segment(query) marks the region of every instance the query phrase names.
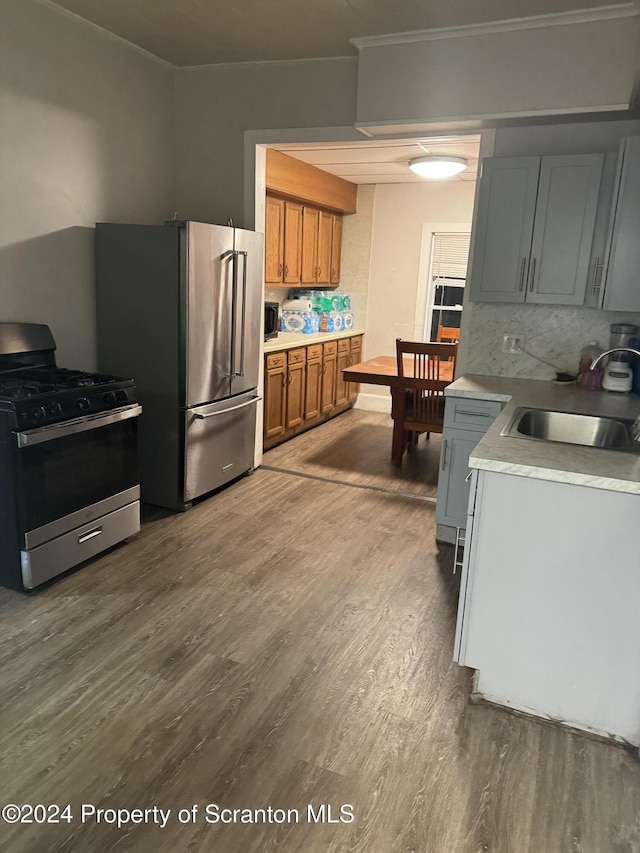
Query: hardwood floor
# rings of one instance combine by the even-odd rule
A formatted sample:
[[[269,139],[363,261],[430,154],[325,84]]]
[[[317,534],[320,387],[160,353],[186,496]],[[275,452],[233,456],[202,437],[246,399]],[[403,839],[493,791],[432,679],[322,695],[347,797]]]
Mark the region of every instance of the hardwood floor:
[[[428,440],[421,436],[416,447],[404,456],[400,468],[391,462],[391,448],[392,422],[388,414],[352,409],[320,426],[268,451],[264,456],[264,466],[362,486],[431,497],[436,496],[441,440],[441,434],[432,434]]]
[[[636,853],[640,850],[640,762],[625,749],[468,701],[471,672],[451,663],[458,580],[450,574],[451,551],[433,543],[433,503],[269,470],[260,470],[182,515],[150,512],[138,537],[31,596],[0,589],[1,747],[2,804],[71,803],[74,820],[53,825],[0,823],[0,849],[11,853],[184,852],[385,853]],[[208,824],[204,812],[210,802],[230,809],[299,809],[298,823]],[[81,803],[103,808],[171,809],[166,826],[81,822]],[[353,823],[308,822],[307,805],[330,804],[334,821],[342,804],[353,804]],[[179,823],[178,810],[199,806],[195,821]],[[295,440],[279,450],[284,464],[297,455]]]

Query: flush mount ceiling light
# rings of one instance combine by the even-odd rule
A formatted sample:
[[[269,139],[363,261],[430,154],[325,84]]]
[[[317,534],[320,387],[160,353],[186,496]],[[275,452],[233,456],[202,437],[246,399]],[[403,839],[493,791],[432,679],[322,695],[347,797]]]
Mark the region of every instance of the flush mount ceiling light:
[[[465,158],[455,156],[433,155],[427,155],[409,160],[409,168],[414,172],[422,177],[432,179],[441,179],[453,176],[466,169],[468,164]]]

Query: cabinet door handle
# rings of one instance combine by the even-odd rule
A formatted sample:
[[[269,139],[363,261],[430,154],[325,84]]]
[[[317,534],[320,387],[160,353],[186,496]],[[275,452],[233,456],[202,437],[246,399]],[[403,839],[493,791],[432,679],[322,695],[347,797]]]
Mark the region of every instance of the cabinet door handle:
[[[285,277],[288,276],[289,269],[287,264],[284,268],[284,273]]]
[[[488,418],[490,413],[485,412],[471,411],[473,410],[456,409],[455,412],[456,415],[472,416],[475,417]]]
[[[282,379],[282,385],[283,387],[286,386],[287,382],[287,375],[285,374],[283,374]]]
[[[283,265],[281,264],[279,264],[278,269],[278,273],[281,277],[283,273]]]
[[[600,258],[596,257],[594,265],[592,285],[591,291],[592,295],[596,295],[596,293],[600,290],[601,284],[601,277],[599,281],[599,273],[601,273],[604,267],[604,264],[600,262]]]
[[[536,267],[536,263],[537,259],[534,257],[531,263],[531,272],[529,284],[529,290],[531,293],[534,289],[534,284]]]
[[[520,293],[524,288],[525,274],[527,258],[523,256],[521,264],[519,284],[518,289]]]
[[[465,478],[465,482],[469,482],[472,476],[473,471],[471,470],[469,470],[469,472],[467,476]]]
[[[443,471],[445,470],[446,466],[446,458],[448,441],[446,438],[443,442],[442,447],[442,456],[441,467]]]

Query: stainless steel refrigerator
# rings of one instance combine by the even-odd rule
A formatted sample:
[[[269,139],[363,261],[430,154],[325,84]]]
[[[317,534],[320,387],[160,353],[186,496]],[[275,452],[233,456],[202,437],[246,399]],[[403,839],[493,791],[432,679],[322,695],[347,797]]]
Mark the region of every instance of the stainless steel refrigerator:
[[[96,257],[98,360],[100,371],[136,378],[143,410],[139,425],[142,500],[173,509],[187,509],[191,501],[252,470],[254,457],[263,296],[262,274],[263,235],[237,228],[187,221],[155,226],[99,223],[96,227]]]

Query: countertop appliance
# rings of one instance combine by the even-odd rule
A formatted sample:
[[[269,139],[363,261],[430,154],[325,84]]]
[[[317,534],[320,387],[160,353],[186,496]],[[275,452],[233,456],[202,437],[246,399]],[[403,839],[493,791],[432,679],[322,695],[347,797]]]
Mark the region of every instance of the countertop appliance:
[[[187,509],[193,500],[223,486],[253,468],[261,340],[263,235],[231,227],[182,220],[155,226],[99,223],[96,228],[96,260],[99,369],[135,375],[144,412],[140,420],[141,492],[143,501],[177,510]]]
[[[278,335],[280,325],[279,302],[265,301],[264,306],[264,341],[275,339]]]
[[[141,411],[133,379],[58,368],[55,361],[55,342],[48,326],[37,324],[0,323],[0,474],[3,480],[0,495],[0,584],[15,589],[31,589],[139,531],[139,484],[137,450],[137,418]]]
[[[633,373],[630,354],[625,352],[615,352],[610,355],[604,368],[604,373],[602,381],[602,386],[604,390],[624,393],[632,390],[633,382]],[[638,332],[638,325],[626,323],[615,323],[610,326],[610,349],[625,347],[630,347],[630,341]]]

